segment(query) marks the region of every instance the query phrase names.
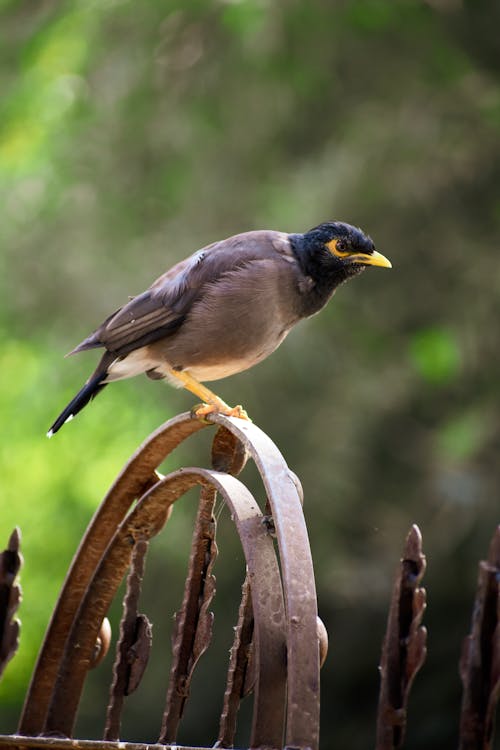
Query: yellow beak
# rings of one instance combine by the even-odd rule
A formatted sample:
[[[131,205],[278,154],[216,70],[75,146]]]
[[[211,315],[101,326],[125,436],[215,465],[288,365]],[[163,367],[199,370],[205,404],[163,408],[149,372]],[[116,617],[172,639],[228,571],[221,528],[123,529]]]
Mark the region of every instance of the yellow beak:
[[[388,268],[392,268],[392,265],[388,258],[376,251],[372,251],[374,252],[370,254],[365,254],[363,253],[354,255],[349,258],[350,261],[361,264],[381,267]]]

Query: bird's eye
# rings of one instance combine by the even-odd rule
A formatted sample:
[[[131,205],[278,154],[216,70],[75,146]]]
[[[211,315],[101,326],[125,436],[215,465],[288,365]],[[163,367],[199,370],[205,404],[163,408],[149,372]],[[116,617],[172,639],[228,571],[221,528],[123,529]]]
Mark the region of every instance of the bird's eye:
[[[352,251],[349,249],[349,245],[347,241],[339,238],[335,238],[326,243],[326,246],[331,253],[335,256],[341,258],[345,258],[350,255]]]

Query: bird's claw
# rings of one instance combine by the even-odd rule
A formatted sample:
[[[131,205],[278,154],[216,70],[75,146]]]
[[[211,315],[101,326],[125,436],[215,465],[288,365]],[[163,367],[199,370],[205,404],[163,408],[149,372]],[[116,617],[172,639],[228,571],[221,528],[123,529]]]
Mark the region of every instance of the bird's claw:
[[[206,424],[211,424],[208,419],[206,419],[207,414],[213,412],[207,412],[204,410],[207,406],[207,404],[201,403],[196,405],[191,408],[190,413],[192,419],[197,419],[202,422]]]
[[[227,413],[223,412],[226,416],[230,416],[239,418],[248,421],[252,421],[248,415],[246,411],[241,405],[237,405],[237,406],[230,408]]]
[[[246,412],[240,404],[234,407],[220,406],[213,404],[202,403],[194,406],[191,410],[191,414],[192,418],[196,418],[208,423],[210,421],[205,418],[212,414],[223,414],[224,416],[241,418],[248,421],[252,421]]]

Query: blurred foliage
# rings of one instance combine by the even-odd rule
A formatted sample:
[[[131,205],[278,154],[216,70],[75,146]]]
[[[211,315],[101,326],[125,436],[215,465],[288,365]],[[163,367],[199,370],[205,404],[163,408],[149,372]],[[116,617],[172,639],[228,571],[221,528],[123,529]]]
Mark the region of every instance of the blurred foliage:
[[[454,337],[446,330],[431,328],[433,329],[423,329],[414,334],[410,341],[411,352],[414,365],[417,371],[427,380],[436,384],[449,382],[456,379],[460,361],[460,349]]]
[[[460,686],[457,666],[461,640],[468,628],[477,568],[498,520],[499,364],[500,270],[497,247],[500,225],[500,58],[498,47],[499,5],[485,0],[343,0],[337,3],[266,0],[153,0],[138,4],[130,0],[4,1],[0,3],[0,194],[0,316],[3,436],[0,452],[3,540],[17,523],[22,528],[24,557],[21,647],[0,688],[1,731],[13,731],[31,669],[66,568],[93,511],[126,458],[155,426],[193,403],[189,395],[141,379],[113,386],[50,443],[43,437],[48,425],[90,372],[93,354],[63,361],[61,356],[131,295],[138,292],[175,261],[204,244],[236,232],[264,227],[300,232],[332,217],[363,226],[393,262],[393,272],[370,271],[341,290],[322,315],[300,326],[268,361],[217,386],[227,402],[244,403],[254,420],[271,435],[303,482],[321,611],[333,643],[323,675],[323,747],[367,748],[373,742],[379,655],[393,571],[410,523],[420,524],[428,557],[429,657],[410,700],[409,749],[456,746]],[[224,689],[214,679],[224,668],[242,560],[228,521],[221,517],[216,659],[202,661],[182,742],[209,742]],[[152,551],[144,606],[160,634],[179,599],[188,551],[193,503],[183,502]],[[133,700],[124,737],[147,741],[156,737],[169,657],[164,636],[148,682]],[[86,691],[79,732],[99,737],[106,694],[103,677],[93,673]],[[204,459],[204,441],[185,448],[176,460],[191,465]],[[168,579],[169,606],[158,596]]]

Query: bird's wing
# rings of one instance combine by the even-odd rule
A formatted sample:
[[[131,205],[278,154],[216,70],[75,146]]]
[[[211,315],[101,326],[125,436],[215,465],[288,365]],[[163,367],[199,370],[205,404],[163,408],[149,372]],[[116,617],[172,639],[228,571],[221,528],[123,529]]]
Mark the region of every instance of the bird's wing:
[[[270,231],[256,231],[237,235],[203,248],[174,266],[154,282],[148,290],[135,297],[105,320],[102,325],[74,349],[73,353],[96,347],[103,347],[119,356],[123,356],[131,351],[172,334],[181,326],[192,306],[200,297],[207,285],[215,283],[227,273],[236,270],[254,260],[279,255],[291,261],[293,256],[287,234]]]

